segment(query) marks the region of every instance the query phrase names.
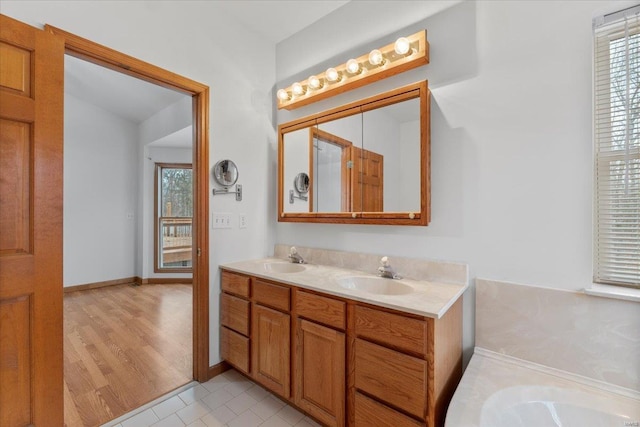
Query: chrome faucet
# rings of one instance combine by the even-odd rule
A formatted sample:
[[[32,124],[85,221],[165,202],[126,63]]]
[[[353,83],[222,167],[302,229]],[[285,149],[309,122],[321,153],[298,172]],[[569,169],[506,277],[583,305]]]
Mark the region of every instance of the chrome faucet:
[[[381,266],[378,269],[378,276],[385,278],[397,279],[401,279],[402,277],[394,271],[395,270],[391,267],[387,256],[381,258],[380,262]]]
[[[288,257],[292,263],[304,264],[306,262],[305,261],[302,257],[297,251],[297,250],[293,245],[290,249],[290,253]]]

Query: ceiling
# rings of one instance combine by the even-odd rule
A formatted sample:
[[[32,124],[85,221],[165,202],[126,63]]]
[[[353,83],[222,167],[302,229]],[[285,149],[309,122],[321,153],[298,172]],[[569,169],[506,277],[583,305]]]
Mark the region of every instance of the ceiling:
[[[296,33],[349,2],[349,0],[223,0],[217,2],[216,6],[225,11],[244,26],[260,34],[268,40],[276,44]]]
[[[187,95],[149,83],[65,54],[65,93],[92,104],[135,123],[140,123],[170,105],[178,101]],[[285,39],[347,3],[349,0],[222,0],[215,2],[217,6],[244,27],[261,35],[275,44]],[[157,145],[169,146],[179,139],[175,135]],[[185,130],[184,135],[192,133]]]
[[[170,105],[182,99],[188,95],[153,84],[65,54],[65,93],[86,102],[97,106],[131,122],[140,123]]]

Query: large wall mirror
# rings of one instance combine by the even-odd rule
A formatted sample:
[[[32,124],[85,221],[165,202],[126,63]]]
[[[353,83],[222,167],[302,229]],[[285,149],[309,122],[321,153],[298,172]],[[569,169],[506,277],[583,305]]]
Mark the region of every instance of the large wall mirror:
[[[278,219],[285,222],[308,222],[409,225],[427,225],[430,218],[430,138],[430,100],[427,82],[424,81],[311,116],[279,125]],[[309,176],[309,190],[307,196],[292,198],[288,196],[295,187],[296,178],[303,173]]]

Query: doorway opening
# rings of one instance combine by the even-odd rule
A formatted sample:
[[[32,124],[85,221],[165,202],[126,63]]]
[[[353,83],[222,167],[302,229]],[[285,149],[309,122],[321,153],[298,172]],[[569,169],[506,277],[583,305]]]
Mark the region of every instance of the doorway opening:
[[[64,240],[65,290],[96,288],[85,294],[113,291],[110,295],[68,303],[70,310],[80,311],[81,320],[102,322],[94,329],[87,325],[76,325],[70,346],[67,341],[67,296],[83,292],[65,292],[65,417],[72,390],[83,391],[94,381],[105,388],[112,379],[132,383],[152,384],[147,389],[158,393],[141,399],[136,390],[123,391],[128,386],[120,385],[84,395],[86,405],[73,416],[82,420],[85,411],[92,412],[97,407],[109,407],[110,417],[97,422],[102,424],[194,379],[203,382],[217,372],[209,369],[208,340],[208,87],[50,26],[46,26],[47,31],[63,36],[65,40],[65,81],[74,62],[81,62],[84,67],[94,67],[165,91],[169,103],[116,136],[99,125],[92,126],[92,121],[105,112],[116,123],[125,114],[149,111],[148,106],[133,107],[133,101],[112,111],[84,100],[98,85],[103,93],[116,94],[107,78],[88,83],[69,99],[65,92],[65,215]],[[154,190],[158,183],[155,177],[156,165],[168,163],[189,165],[192,190],[182,190],[183,196],[189,192],[189,224],[173,224],[180,235],[167,238],[179,237],[180,267],[166,272],[157,270],[158,258],[177,248],[158,249],[158,244],[172,228],[157,219],[158,201]],[[154,331],[150,321],[142,316],[142,307],[165,315],[162,326],[174,334],[164,337]],[[73,110],[80,113],[77,117],[81,125],[76,135],[66,120]],[[109,362],[126,364],[133,371],[117,373],[99,357],[107,358]],[[67,148],[67,141],[77,137],[79,149],[75,152]],[[162,356],[163,348],[174,362],[168,375],[164,366],[173,364]],[[104,232],[101,236],[91,235],[77,225]],[[67,190],[67,172],[70,185],[84,189],[83,193]],[[136,136],[133,147],[125,145],[127,134]],[[75,169],[84,170],[86,179],[71,176]],[[67,196],[75,194],[79,198],[67,207]],[[140,324],[133,324],[133,317],[141,317]],[[88,361],[84,366],[79,362],[83,356]],[[186,357],[182,351],[187,347],[191,349]],[[118,346],[118,339],[130,340]],[[127,332],[134,332],[138,338],[132,338]],[[96,340],[99,344],[89,343],[89,338]],[[97,260],[91,267],[87,260]],[[79,368],[75,373],[68,365]],[[187,214],[177,221],[185,222]],[[189,126],[181,126],[186,118]],[[67,382],[67,375],[76,376]],[[110,280],[103,274],[113,274]]]

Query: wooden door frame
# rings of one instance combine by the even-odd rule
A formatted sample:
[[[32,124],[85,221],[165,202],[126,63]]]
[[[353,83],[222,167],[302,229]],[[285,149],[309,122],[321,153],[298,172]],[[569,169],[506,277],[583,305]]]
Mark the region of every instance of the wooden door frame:
[[[328,132],[317,128],[317,126],[310,127],[309,138],[309,148],[310,154],[309,169],[312,182],[309,193],[309,212],[314,212],[313,205],[313,182],[315,179],[314,161],[315,157],[314,140],[322,141],[338,145],[341,149],[341,192],[342,196],[341,201],[341,212],[352,212],[351,199],[352,185],[351,176],[347,162],[351,160],[351,152],[352,142]]]
[[[50,25],[46,24],[44,30],[64,38],[65,53],[70,55],[155,84],[190,95],[193,99],[193,166],[196,173],[194,180],[194,202],[193,287],[193,378],[200,382],[207,381],[217,370],[209,370],[209,250],[208,220],[209,202],[208,196],[209,178],[208,170],[209,156],[209,87],[202,84],[78,36]]]

